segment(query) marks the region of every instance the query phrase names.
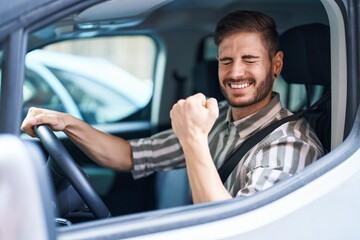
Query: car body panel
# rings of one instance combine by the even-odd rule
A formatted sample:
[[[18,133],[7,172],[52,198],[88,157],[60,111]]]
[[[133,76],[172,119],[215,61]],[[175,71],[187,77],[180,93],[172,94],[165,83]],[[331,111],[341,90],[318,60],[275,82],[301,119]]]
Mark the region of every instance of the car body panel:
[[[56,236],[54,229],[55,225],[53,220],[55,216],[54,211],[52,187],[43,168],[43,164],[45,159],[41,152],[34,144],[22,142],[18,137],[8,134],[0,134],[0,145],[2,146],[0,154],[0,167],[1,183],[0,192],[1,196],[0,239],[25,239],[29,238],[42,240],[49,239],[54,239]],[[36,221],[36,228],[32,225]]]

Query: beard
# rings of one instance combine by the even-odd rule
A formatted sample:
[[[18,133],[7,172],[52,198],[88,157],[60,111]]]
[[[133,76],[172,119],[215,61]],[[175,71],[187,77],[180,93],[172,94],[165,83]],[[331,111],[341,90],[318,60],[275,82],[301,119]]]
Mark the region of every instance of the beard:
[[[258,82],[253,78],[249,77],[237,79],[226,78],[223,82],[223,85],[220,85],[221,90],[224,96],[228,102],[230,106],[236,108],[247,107],[260,102],[267,97],[270,92],[272,92],[273,81],[272,78],[272,71],[269,71],[266,77],[263,81]],[[222,87],[232,82],[234,83],[238,82],[242,82],[240,81],[245,81],[253,83],[251,84],[255,84],[259,83],[259,85],[255,85],[255,93],[247,99],[245,100],[239,101],[241,102],[235,100],[238,98],[246,96],[243,94],[237,94],[229,96],[226,91],[224,87]]]

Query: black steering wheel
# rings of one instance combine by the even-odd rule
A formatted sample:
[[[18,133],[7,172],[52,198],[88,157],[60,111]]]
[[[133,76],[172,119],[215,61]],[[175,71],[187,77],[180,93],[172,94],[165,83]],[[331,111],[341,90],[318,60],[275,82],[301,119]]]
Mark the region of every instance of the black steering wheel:
[[[105,218],[111,217],[111,214],[107,207],[92,186],[87,178],[66,149],[50,128],[46,125],[39,125],[34,127],[34,131],[42,143],[44,147],[63,173],[65,178],[67,179],[77,192],[91,211],[92,211],[95,217],[100,219]]]

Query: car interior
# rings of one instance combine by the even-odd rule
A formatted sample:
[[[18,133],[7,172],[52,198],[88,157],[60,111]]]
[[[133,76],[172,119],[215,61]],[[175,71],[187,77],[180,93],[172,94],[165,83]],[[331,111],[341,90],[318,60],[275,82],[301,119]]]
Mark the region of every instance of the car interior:
[[[113,0],[111,1],[96,1],[80,4],[42,20],[30,28],[27,47],[29,52],[39,49],[51,48],[61,52],[61,47],[53,48],[56,44],[81,40],[104,38],[145,36],[153,40],[155,52],[151,64],[152,96],[148,103],[124,118],[101,123],[91,122],[94,127],[120,137],[127,139],[146,137],[170,127],[169,111],[177,100],[201,92],[220,101],[224,100],[218,81],[218,64],[216,58],[217,50],[212,38],[216,22],[225,14],[238,9],[256,10],[268,14],[276,21],[280,37],[281,49],[284,53],[284,65],[280,76],[276,79],[273,90],[280,94],[282,104],[295,113],[306,110],[320,99],[325,99],[319,106],[307,113],[306,117],[318,135],[326,154],[330,152],[345,139],[349,131],[344,127],[346,91],[340,82],[342,75],[334,75],[336,71],[342,74],[342,54],[338,55],[334,49],[343,49],[329,20],[328,2],[321,0],[272,1],[260,0],[138,0]],[[56,133],[56,138],[60,140],[64,147],[64,151],[70,153],[64,158],[70,158],[80,167],[79,178],[72,180],[69,173],[65,173],[65,178],[56,179],[57,171],[53,166],[60,163],[52,156],[48,158],[47,169],[53,174],[49,181],[55,181],[57,212],[57,224],[65,228],[69,223],[90,222],[95,219],[108,217],[108,215],[96,214],[88,201],[83,202],[77,190],[84,186],[74,187],[74,182],[85,176],[84,181],[88,181],[113,217],[123,217],[121,221],[131,220],[164,214],[172,214],[180,209],[191,210],[200,207],[192,205],[190,190],[185,169],[178,169],[156,173],[139,180],[134,180],[131,173],[116,171],[104,168],[94,163],[62,133]],[[51,153],[46,144],[51,133],[46,132],[43,138],[33,139],[22,133],[21,138],[41,146],[46,159]],[[138,69],[142,69],[142,63],[131,61],[136,47],[123,56]],[[22,116],[30,106],[28,102],[24,102]],[[56,89],[52,89],[50,94],[56,94]],[[61,107],[61,111],[67,111],[65,107]],[[47,95],[49,104],[52,98]],[[55,101],[62,102],[59,96]],[[333,105],[334,100],[341,104]],[[54,74],[56,69],[49,68]],[[93,119],[97,116],[91,112]],[[146,55],[146,47],[142,53]],[[95,209],[100,205],[95,203]],[[99,100],[99,107],[103,103]]]

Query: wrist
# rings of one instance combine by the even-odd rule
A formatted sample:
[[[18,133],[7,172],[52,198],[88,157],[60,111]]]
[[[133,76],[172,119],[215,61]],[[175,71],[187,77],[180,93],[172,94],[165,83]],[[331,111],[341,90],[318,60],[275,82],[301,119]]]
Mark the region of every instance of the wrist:
[[[75,117],[69,114],[63,113],[62,119],[63,123],[63,130],[65,133],[70,132],[79,127],[78,123],[79,124],[81,124],[81,121]]]
[[[180,139],[179,140],[182,147],[184,151],[193,149],[194,150],[198,150],[199,148],[203,148],[208,146],[208,139],[207,135],[198,134],[192,136]]]

